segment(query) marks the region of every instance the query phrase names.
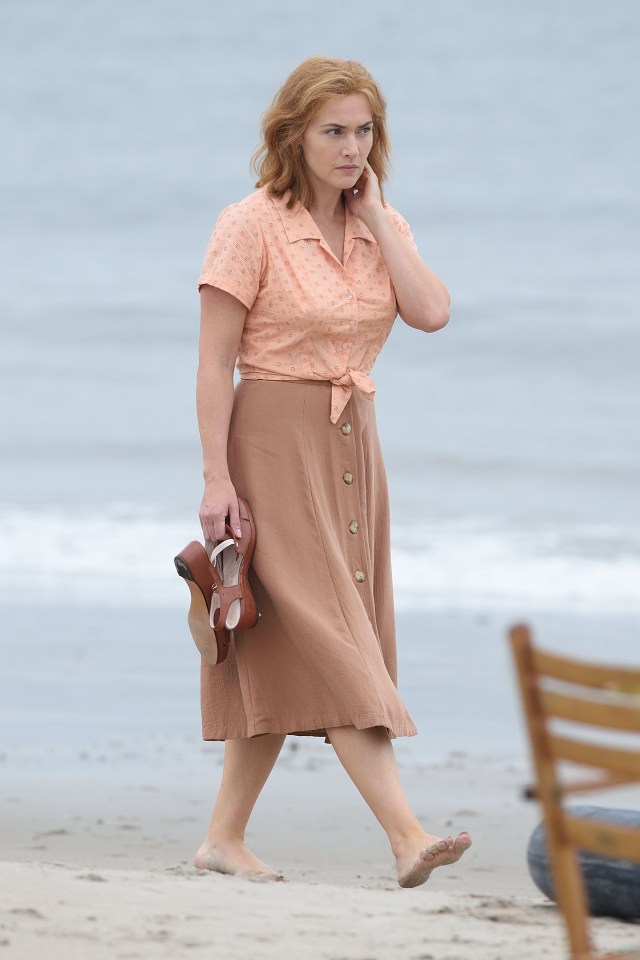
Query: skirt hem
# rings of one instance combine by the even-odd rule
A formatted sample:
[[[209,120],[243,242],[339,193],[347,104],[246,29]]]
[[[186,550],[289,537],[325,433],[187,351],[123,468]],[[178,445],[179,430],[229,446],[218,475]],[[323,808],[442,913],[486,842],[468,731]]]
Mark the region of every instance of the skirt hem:
[[[323,724],[315,720],[296,724],[293,730],[290,725],[275,721],[263,721],[252,725],[252,729],[247,728],[232,734],[221,735],[212,729],[203,729],[202,736],[203,741],[220,741],[240,739],[249,739],[253,737],[269,734],[326,737],[327,728],[346,726],[352,726],[359,730],[377,727],[384,727],[388,732],[390,738],[417,736],[417,729],[413,723],[394,725],[388,718],[369,717],[356,719],[339,717]]]

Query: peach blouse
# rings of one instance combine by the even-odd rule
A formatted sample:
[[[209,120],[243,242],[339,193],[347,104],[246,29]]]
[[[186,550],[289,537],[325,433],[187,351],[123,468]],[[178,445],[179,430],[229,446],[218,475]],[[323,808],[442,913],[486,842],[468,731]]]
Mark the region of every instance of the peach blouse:
[[[290,211],[286,206],[287,195],[278,199],[260,188],[243,200],[224,209],[214,227],[197,287],[212,285],[236,297],[248,310],[240,344],[237,365],[242,379],[291,380],[329,380],[332,384],[330,420],[336,424],[355,387],[372,399],[376,386],[368,376],[398,314],[397,302],[386,266],[375,239],[363,222],[346,209],[344,264],[337,260],[309,212],[300,203]],[[399,232],[413,241],[408,224],[394,209],[385,204]]]

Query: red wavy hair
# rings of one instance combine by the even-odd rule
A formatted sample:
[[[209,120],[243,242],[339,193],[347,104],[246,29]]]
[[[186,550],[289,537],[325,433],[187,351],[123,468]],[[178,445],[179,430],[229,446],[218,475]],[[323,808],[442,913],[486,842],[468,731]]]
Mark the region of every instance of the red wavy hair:
[[[373,120],[373,144],[368,160],[381,186],[388,176],[390,145],[386,125],[386,102],[377,84],[366,68],[356,61],[332,59],[316,56],[303,61],[286,79],[262,119],[262,141],[252,158],[252,168],[258,177],[255,187],[265,187],[272,195],[281,196],[290,191],[287,206],[291,208],[298,202],[309,208],[312,200],[312,191],[307,179],[302,158],[297,149],[297,145],[313,115],[328,102],[338,97],[356,93],[362,93],[368,100]]]

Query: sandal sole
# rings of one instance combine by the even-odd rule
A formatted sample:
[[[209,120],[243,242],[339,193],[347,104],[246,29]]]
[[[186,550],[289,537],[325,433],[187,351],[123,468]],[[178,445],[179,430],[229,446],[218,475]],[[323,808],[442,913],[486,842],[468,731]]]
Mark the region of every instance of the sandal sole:
[[[231,633],[224,627],[217,631],[210,624],[210,602],[207,604],[207,594],[212,595],[212,584],[204,572],[204,560],[208,564],[207,552],[195,541],[174,559],[176,570],[189,588],[191,601],[188,616],[188,625],[195,644],[205,661],[211,665],[218,665],[226,659],[231,639]],[[193,564],[188,563],[185,554],[189,556]]]

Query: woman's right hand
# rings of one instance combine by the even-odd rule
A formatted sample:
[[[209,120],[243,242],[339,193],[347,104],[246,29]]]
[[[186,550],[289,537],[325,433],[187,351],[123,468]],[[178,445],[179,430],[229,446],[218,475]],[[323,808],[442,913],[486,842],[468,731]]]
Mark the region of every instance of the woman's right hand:
[[[237,538],[242,536],[241,530],[237,495],[231,480],[227,479],[219,481],[210,481],[205,484],[205,488],[199,512],[199,517],[205,541],[217,542],[225,539],[225,527],[226,517],[229,517],[229,525]]]

